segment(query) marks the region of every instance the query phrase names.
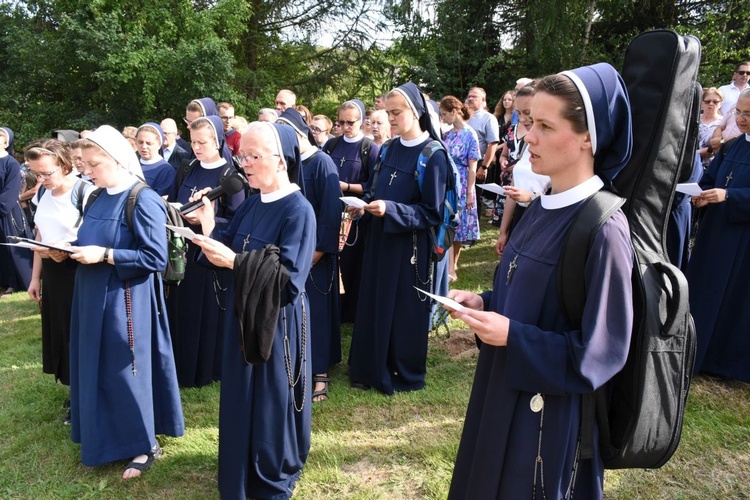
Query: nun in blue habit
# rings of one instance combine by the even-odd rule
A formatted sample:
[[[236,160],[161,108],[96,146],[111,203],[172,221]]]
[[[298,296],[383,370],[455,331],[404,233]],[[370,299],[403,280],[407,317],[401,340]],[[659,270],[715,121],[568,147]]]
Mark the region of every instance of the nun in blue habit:
[[[227,310],[236,312],[225,323],[224,351],[219,418],[219,489],[223,499],[267,498],[282,499],[291,497],[309,452],[311,432],[311,417],[310,310],[305,291],[305,284],[311,268],[316,242],[315,212],[296,184],[291,182],[287,172],[299,171],[300,154],[296,134],[291,127],[265,122],[252,122],[241,138],[242,165],[251,186],[260,190],[260,194],[251,196],[242,205],[226,229],[215,228],[211,203],[195,211],[200,218],[204,234],[211,234],[213,239],[201,235],[194,240],[201,248],[205,257],[215,266],[231,269],[234,283],[230,283],[227,294]],[[247,337],[246,305],[258,300],[261,286],[257,280],[248,279],[247,267],[259,254],[277,256],[274,263],[279,274],[288,277],[279,282],[277,301],[270,306],[249,311],[263,328],[261,348],[255,349],[254,344],[242,343]],[[268,266],[260,265],[259,269],[268,270]]]
[[[164,302],[157,290],[161,285],[161,273],[167,262],[167,243],[164,234],[166,211],[162,200],[154,191],[147,189],[141,192],[133,213],[132,230],[125,219],[125,204],[131,188],[142,174],[137,158],[128,141],[115,128],[104,125],[88,136],[82,148],[86,174],[103,191],[86,210],[71,257],[78,262],[71,314],[70,363],[71,432],[73,442],[81,444],[81,462],[89,466],[135,457],[126,467],[123,478],[135,477],[145,470],[161,452],[155,435],[181,436],[184,432],[184,422]]]
[[[161,196],[168,196],[172,190],[175,179],[175,170],[162,156],[163,152],[164,134],[163,130],[160,125],[153,122],[147,122],[138,128],[136,134],[136,142],[140,156],[139,159],[146,183]]]
[[[185,121],[189,129],[191,123],[200,117],[207,117],[214,116],[218,117],[218,109],[213,99],[208,97],[191,100],[186,109],[186,114]],[[232,152],[225,140],[221,148],[220,153],[221,157],[225,159],[229,165],[232,165]],[[191,147],[189,149],[191,153],[191,159],[196,157]],[[223,125],[220,127],[223,135]]]
[[[8,243],[8,237],[17,236],[28,238],[33,238],[32,232],[24,212],[18,202],[22,181],[21,166],[13,155],[14,134],[10,128],[0,126],[0,243]],[[0,294],[7,292],[26,290],[31,280],[33,253],[28,249],[0,245]]]
[[[603,466],[594,429],[594,456],[590,459],[579,458],[579,439],[582,395],[600,388],[623,367],[628,354],[633,317],[631,276],[633,257],[627,220],[620,210],[595,235],[584,275],[587,291],[581,327],[569,325],[558,299],[557,264],[564,240],[573,220],[585,200],[612,181],[629,159],[632,148],[631,118],[626,89],[619,74],[609,64],[598,64],[544,77],[538,85],[531,106],[534,125],[526,136],[533,171],[550,176],[552,192],[532,202],[512,235],[501,259],[492,290],[480,295],[455,289],[448,294],[464,305],[465,311],[451,314],[462,320],[483,340],[449,493],[449,499],[572,498],[592,499],[603,498]]]
[[[210,269],[197,264],[195,260],[199,250],[195,244],[188,243],[185,277],[179,286],[170,286],[167,300],[170,326],[180,387],[201,387],[221,379],[222,339],[221,333],[227,312],[226,291],[230,281],[229,272],[223,269]],[[220,186],[223,171],[235,172],[233,168],[221,154],[225,141],[221,119],[213,115],[196,119],[191,126],[191,138],[197,142],[193,152],[198,157],[191,161],[189,171],[176,177],[169,201],[184,204],[188,202],[193,194],[205,188],[213,189]],[[216,200],[215,221],[217,228],[223,229],[230,223],[236,211],[245,199],[244,190],[231,195],[223,194]],[[186,218],[188,224],[195,233],[201,234],[200,223],[190,214]]]
[[[434,128],[424,99],[418,87],[410,82],[391,91],[386,97],[386,108],[389,114],[393,135],[400,135],[388,147],[374,180],[368,185],[363,199],[369,203],[359,212],[364,214],[367,224],[360,292],[349,360],[349,378],[353,387],[363,389],[371,387],[390,395],[395,391],[419,390],[425,386],[425,381],[430,305],[430,299],[416,291],[415,287],[429,291],[433,289],[434,269],[429,229],[440,223],[448,172],[448,162],[445,150],[437,150],[428,161],[421,191],[415,175],[419,156],[426,144],[441,137]]]
[[[291,126],[296,131],[300,147],[305,196],[312,206],[315,213],[317,230],[315,251],[312,268],[306,282],[306,291],[310,302],[311,318],[310,328],[311,332],[313,387],[313,401],[317,402],[327,399],[329,378],[328,369],[341,361],[341,342],[339,312],[338,243],[341,215],[341,206],[338,170],[332,159],[317,148],[314,137],[309,127],[296,109],[287,108],[281,115],[277,122]]]
[[[700,182],[703,193],[692,199],[697,207],[705,207],[688,267],[687,277],[690,288],[690,305],[696,328],[697,341],[695,373],[705,373],[750,382],[750,291],[747,280],[750,275],[750,115],[750,89],[746,89],[739,96],[736,106],[736,122],[741,134],[723,146],[709,166]]]

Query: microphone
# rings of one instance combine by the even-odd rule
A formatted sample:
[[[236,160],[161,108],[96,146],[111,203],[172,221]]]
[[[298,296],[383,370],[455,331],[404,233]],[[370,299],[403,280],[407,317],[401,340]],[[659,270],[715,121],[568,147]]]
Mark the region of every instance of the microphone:
[[[213,201],[220,197],[222,194],[226,194],[230,196],[238,192],[243,189],[244,185],[243,181],[238,174],[232,174],[225,178],[220,185],[203,196],[207,197],[210,201]],[[202,199],[183,204],[179,210],[182,215],[185,215],[192,212],[203,205]]]

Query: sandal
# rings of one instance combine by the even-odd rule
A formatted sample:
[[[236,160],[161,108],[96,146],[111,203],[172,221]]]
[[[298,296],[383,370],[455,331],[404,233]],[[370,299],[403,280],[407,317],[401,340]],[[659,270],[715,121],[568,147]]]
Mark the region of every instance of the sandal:
[[[330,381],[330,377],[322,375],[313,375],[313,384],[324,383],[324,388],[320,390],[313,392],[312,396],[313,402],[321,402],[327,400],[328,386]],[[321,399],[315,399],[323,397]]]
[[[151,449],[148,453],[146,453],[147,458],[146,462],[141,463],[141,462],[130,461],[126,466],[125,471],[129,469],[136,469],[142,473],[149,469],[157,457],[158,458],[164,453],[157,442]]]

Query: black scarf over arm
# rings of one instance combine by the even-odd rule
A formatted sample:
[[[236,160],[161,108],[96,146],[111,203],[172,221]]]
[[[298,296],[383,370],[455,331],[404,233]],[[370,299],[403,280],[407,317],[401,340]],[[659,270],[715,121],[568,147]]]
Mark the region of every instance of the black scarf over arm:
[[[249,364],[262,364],[269,359],[271,352],[282,299],[282,290],[290,278],[289,271],[281,264],[279,248],[269,243],[262,248],[237,254],[234,264],[235,284],[235,300],[234,309],[239,321],[241,347],[245,361]]]

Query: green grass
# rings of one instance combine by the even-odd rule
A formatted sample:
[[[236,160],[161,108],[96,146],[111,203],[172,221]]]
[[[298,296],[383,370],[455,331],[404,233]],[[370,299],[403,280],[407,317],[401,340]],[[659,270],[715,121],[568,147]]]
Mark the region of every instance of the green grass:
[[[80,448],[70,440],[69,429],[61,425],[66,389],[41,372],[40,324],[37,307],[23,293],[0,299],[0,498],[196,498],[216,498],[219,385],[181,391],[186,423],[186,435],[178,439],[159,438],[166,455],[140,479],[125,482],[120,479],[124,462],[89,469],[80,463]],[[470,333],[460,330],[462,323],[451,320],[451,336],[441,335],[430,340],[427,386],[423,391],[385,396],[374,391],[360,392],[349,389],[345,364],[333,369],[329,401],[314,405],[312,449],[294,498],[303,499],[437,499],[446,497],[477,356]],[[750,385],[737,382],[720,382],[700,377],[694,381],[686,415],[682,443],[672,460],[660,470],[608,471],[605,478],[605,497],[615,499],[648,498],[750,498]],[[486,227],[480,243],[462,253],[456,286],[477,291],[489,288],[496,261],[494,253],[494,229]],[[344,330],[344,346],[348,347],[352,329]]]

